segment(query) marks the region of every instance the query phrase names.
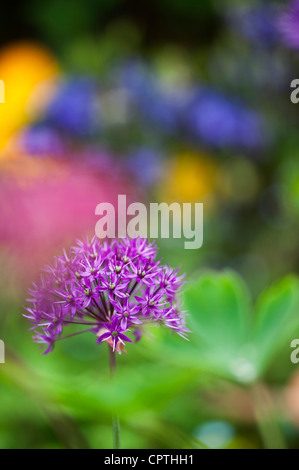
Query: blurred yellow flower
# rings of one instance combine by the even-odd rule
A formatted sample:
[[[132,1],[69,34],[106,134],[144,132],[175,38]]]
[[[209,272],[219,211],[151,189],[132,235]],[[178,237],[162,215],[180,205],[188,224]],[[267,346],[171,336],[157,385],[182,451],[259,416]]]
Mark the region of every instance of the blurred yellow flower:
[[[58,72],[58,65],[55,59],[50,52],[41,45],[29,42],[21,42],[9,45],[0,50],[0,79],[4,81],[5,89],[5,103],[0,104],[0,151],[4,148],[14,131],[30,119],[27,107],[33,91],[37,86],[47,80],[54,78]]]
[[[217,170],[212,160],[207,155],[196,153],[189,151],[180,154],[169,163],[169,167],[165,177],[161,182],[158,192],[158,199],[167,202],[204,202],[205,198],[213,195],[215,188],[215,183]]]

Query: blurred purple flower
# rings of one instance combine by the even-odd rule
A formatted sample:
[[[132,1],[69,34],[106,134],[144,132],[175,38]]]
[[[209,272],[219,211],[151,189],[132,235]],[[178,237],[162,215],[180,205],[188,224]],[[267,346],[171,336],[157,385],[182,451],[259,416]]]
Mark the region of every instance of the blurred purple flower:
[[[100,119],[99,98],[96,83],[92,78],[78,77],[80,78],[74,78],[62,83],[56,95],[46,111],[45,121],[49,124],[62,129],[72,134],[78,135],[79,137],[92,135],[99,130],[100,124]]]
[[[279,24],[283,40],[286,45],[290,47],[295,49],[299,49],[299,0],[293,0],[289,5],[287,11],[281,16]]]
[[[191,102],[187,108],[185,121],[192,135],[207,145],[216,148],[224,148],[246,150],[257,150],[264,147],[267,141],[267,134],[264,121],[259,114],[242,106],[239,102],[230,99],[218,93],[208,89],[201,89],[195,93]]]
[[[275,4],[268,2],[262,2],[261,4],[253,5],[244,5],[238,6],[233,9],[231,9],[227,15],[229,21],[237,32],[241,34],[250,41],[260,47],[268,46],[272,46],[276,44],[279,38],[279,32],[277,24],[278,10]]]
[[[39,123],[25,129],[21,135],[20,140],[20,145],[23,151],[31,155],[36,156],[51,156],[58,157],[64,155],[66,148],[66,143],[63,139],[59,132],[55,129],[49,126]]]
[[[178,126],[177,113],[178,104],[176,100],[164,93],[158,81],[143,63],[138,60],[125,63],[119,70],[119,86],[124,87],[128,92],[136,109],[148,123],[156,127],[161,128],[166,132],[175,132]]]
[[[33,283],[33,288],[29,290],[31,304],[24,315],[33,325],[32,329],[36,330],[33,338],[36,342],[46,345],[45,353],[52,351],[56,340],[88,331],[97,334],[97,342],[105,341],[120,354],[126,341],[132,342],[127,334],[132,328],[136,339],[140,339],[141,327],[148,321],[161,323],[184,337],[188,331],[185,325],[185,315],[179,310],[177,294],[182,284],[182,276],[167,266],[162,266],[156,259],[156,246],[145,239],[124,239],[101,243],[95,236],[91,241],[78,241],[76,246],[72,247],[68,255],[64,250],[63,255],[56,258],[53,264],[46,267],[38,283]],[[79,325],[87,327],[81,331],[62,336],[63,330],[70,325]]]
[[[158,181],[162,176],[163,170],[162,166],[163,158],[156,150],[145,147],[136,150],[131,153],[128,158],[128,165],[136,180],[147,187],[149,187],[158,182]]]

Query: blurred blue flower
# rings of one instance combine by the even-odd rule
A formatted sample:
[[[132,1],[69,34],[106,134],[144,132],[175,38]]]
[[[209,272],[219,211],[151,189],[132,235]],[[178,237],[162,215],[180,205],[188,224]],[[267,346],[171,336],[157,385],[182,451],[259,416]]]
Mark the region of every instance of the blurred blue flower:
[[[275,4],[268,2],[262,2],[261,4],[253,5],[243,5],[235,7],[234,9],[229,11],[228,16],[228,20],[235,30],[253,43],[259,46],[272,46],[276,44],[279,38],[278,21],[278,10]]]
[[[99,98],[96,83],[91,78],[79,77],[67,81],[62,84],[55,97],[48,107],[45,118],[47,122],[72,134],[76,134],[80,136],[90,136],[99,130],[100,120]]]
[[[134,59],[126,62],[120,65],[116,70],[115,75],[117,78],[117,83],[122,87],[126,89],[134,95],[141,95],[145,89],[149,86],[149,74],[147,69],[145,65],[138,59]]]
[[[178,126],[177,113],[178,104],[174,98],[164,93],[159,81],[151,74],[142,62],[138,61],[130,61],[123,65],[119,71],[119,84],[126,89],[131,97],[133,104],[141,115],[149,124],[162,129],[167,132],[175,132]]]
[[[35,156],[48,156],[57,157],[62,156],[65,152],[66,148],[66,144],[60,134],[57,130],[46,125],[41,123],[39,123],[25,129],[21,135],[20,141],[20,145],[23,151],[31,155]]]
[[[147,147],[142,147],[132,152],[128,157],[128,165],[136,180],[140,182],[143,186],[149,187],[153,185],[158,182],[159,178],[161,178],[163,171],[162,165],[163,159],[161,155],[155,150]]]
[[[210,89],[201,89],[195,92],[191,102],[185,111],[187,115],[185,119],[186,125],[193,136],[205,144],[217,148],[225,148],[245,150],[256,150],[264,147],[267,142],[267,135],[265,123],[259,114],[251,110],[244,107],[238,101],[230,99]]]

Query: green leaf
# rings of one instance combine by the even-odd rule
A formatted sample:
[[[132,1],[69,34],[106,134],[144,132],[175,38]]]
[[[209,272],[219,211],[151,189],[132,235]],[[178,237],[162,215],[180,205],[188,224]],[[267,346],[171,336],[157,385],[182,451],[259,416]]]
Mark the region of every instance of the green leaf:
[[[203,275],[186,289],[184,296],[184,306],[190,314],[188,324],[192,331],[191,342],[197,344],[197,355],[200,362],[204,361],[207,367],[223,375],[233,378],[239,375],[239,361],[247,360],[246,351],[250,322],[250,314],[251,308],[250,299],[247,289],[240,277],[228,270],[221,273],[211,272]],[[251,378],[254,373],[251,364],[245,371]],[[244,377],[244,381],[250,378]]]
[[[294,276],[289,276],[279,281],[265,291],[261,296],[258,302],[253,336],[256,352],[256,362],[260,373],[263,373],[270,363],[280,351],[284,348],[284,353],[288,358],[290,354],[290,342],[299,332],[299,280]]]

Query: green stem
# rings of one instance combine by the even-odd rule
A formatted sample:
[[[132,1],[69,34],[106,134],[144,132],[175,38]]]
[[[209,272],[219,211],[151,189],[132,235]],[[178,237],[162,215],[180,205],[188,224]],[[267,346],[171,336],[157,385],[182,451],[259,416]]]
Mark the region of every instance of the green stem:
[[[121,447],[120,430],[120,426],[119,417],[115,414],[112,418],[112,422],[113,442],[113,449],[120,449]],[[110,369],[111,379],[114,379],[116,372],[116,358],[115,351],[113,351],[111,347],[108,344],[109,350],[109,355]]]
[[[265,385],[261,383],[256,383],[252,390],[256,420],[265,449],[286,449],[285,441],[278,422],[275,415],[274,406],[270,392]]]

